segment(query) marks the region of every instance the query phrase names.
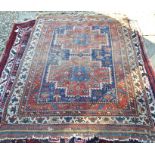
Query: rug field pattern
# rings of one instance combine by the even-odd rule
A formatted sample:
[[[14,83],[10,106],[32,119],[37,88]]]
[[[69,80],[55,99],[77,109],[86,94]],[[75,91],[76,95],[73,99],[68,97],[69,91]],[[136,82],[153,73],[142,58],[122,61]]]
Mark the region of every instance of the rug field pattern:
[[[148,78],[150,76],[146,71],[144,62],[142,56],[142,49],[140,45],[137,32],[133,29],[127,19],[124,19],[122,23],[114,19],[99,15],[93,16],[58,16],[42,17],[38,18],[34,26],[34,21],[27,22],[16,27],[16,38],[10,50],[10,53],[1,75],[0,86],[0,139],[10,138],[22,138],[29,137],[44,138],[50,136],[52,137],[71,136],[75,134],[85,137],[96,135],[109,139],[126,139],[133,138],[150,141],[154,139],[155,111],[155,101],[153,91]]]

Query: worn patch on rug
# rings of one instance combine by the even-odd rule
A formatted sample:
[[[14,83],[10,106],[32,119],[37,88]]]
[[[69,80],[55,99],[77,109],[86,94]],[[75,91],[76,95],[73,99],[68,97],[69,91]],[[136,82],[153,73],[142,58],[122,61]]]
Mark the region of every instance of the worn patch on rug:
[[[0,88],[0,139],[30,138],[33,137],[39,138],[56,137],[67,137],[75,135],[83,137],[91,137],[94,135],[111,140],[120,139],[134,139],[150,141],[154,140],[155,103],[154,94],[154,83],[149,80],[152,75],[148,70],[147,63],[147,59],[143,61],[145,54],[141,45],[138,34],[131,26],[130,22],[126,19],[119,21],[115,19],[101,15],[96,15],[92,16],[86,15],[60,15],[56,16],[42,17],[38,18],[34,25],[34,21],[26,22],[23,27],[22,24],[13,29],[16,33],[14,41],[9,50],[3,53],[8,55],[7,62],[3,60],[3,67],[1,75]]]

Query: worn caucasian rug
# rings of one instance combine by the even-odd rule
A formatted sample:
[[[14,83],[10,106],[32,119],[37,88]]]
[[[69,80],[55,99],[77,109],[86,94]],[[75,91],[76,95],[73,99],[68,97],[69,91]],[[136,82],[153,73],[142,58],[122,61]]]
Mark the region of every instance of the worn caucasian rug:
[[[154,128],[155,124],[155,76],[145,53],[141,38],[134,26],[128,19],[122,19],[121,21],[101,15],[58,15],[54,16],[44,16],[40,17],[35,21],[30,21],[23,23],[15,24],[11,33],[5,50],[3,53],[0,64],[0,141],[27,140],[38,140],[42,141],[46,139],[51,142],[68,142],[74,136],[74,142],[83,142],[95,136],[103,140],[112,141],[122,141],[155,142],[155,136]]]

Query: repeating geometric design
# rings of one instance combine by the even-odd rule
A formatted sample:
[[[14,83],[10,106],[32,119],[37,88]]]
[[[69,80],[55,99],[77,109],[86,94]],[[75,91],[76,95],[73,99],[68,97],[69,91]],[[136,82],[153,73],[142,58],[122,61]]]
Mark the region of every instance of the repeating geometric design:
[[[113,71],[112,56],[109,27],[105,26],[100,28],[96,26],[89,27],[89,26],[83,28],[82,26],[67,26],[58,28],[54,31],[53,38],[50,49],[46,66],[46,70],[43,81],[41,90],[40,99],[41,101],[45,100],[48,102],[53,101],[56,97],[56,102],[60,101],[64,101],[69,102],[69,97],[73,97],[78,98],[78,101],[83,101],[82,97],[87,97],[91,101],[96,101],[102,97],[97,96],[96,89],[99,93],[100,90],[100,95],[103,95],[107,93],[107,87],[114,88],[114,78],[112,79],[114,75]],[[51,94],[53,90],[53,96]],[[54,93],[56,90],[56,94]]]

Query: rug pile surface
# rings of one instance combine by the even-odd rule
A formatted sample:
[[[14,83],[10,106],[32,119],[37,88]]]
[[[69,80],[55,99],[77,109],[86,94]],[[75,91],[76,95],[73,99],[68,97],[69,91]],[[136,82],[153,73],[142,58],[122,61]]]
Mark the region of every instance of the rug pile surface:
[[[112,141],[125,141],[134,140],[152,142],[155,140],[154,126],[155,126],[155,78],[153,71],[146,56],[140,36],[128,19],[124,19],[120,21],[110,17],[101,15],[58,15],[56,16],[43,16],[34,21],[34,20],[19,24],[15,24],[11,33],[6,47],[1,58],[0,69],[0,140],[35,139],[43,140],[48,138],[52,142],[60,142],[62,137],[67,143],[70,137],[80,137],[80,142],[91,137],[95,136]]]

